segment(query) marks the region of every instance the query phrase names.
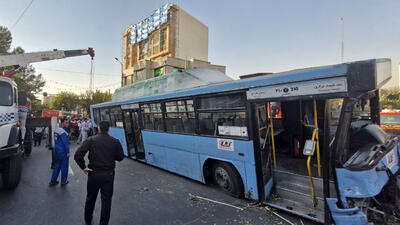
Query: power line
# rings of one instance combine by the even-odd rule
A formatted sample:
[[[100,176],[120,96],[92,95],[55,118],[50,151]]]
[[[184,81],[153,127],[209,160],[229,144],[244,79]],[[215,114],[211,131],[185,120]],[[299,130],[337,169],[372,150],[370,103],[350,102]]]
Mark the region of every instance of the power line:
[[[10,31],[17,25],[22,18],[26,12],[30,7],[34,1],[35,0],[31,0],[31,1],[28,5],[23,11],[14,24],[11,26]]]
[[[63,72],[68,73],[83,74],[90,75],[90,73],[77,71],[62,70],[58,69],[53,69],[47,68],[35,67],[38,69],[50,71]],[[115,77],[119,76],[118,77],[121,75],[111,74],[107,74],[99,73],[94,74],[97,76],[102,76]]]

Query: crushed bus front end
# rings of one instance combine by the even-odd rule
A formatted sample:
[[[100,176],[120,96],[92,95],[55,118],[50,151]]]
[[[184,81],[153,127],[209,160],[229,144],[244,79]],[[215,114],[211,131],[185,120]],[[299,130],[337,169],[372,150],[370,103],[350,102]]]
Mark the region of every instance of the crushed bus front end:
[[[355,121],[355,116],[354,112],[357,104],[355,101],[345,100],[342,107],[342,121],[349,120],[351,125],[346,128],[346,126],[339,127],[334,146],[336,157],[334,172],[335,178],[337,198],[327,198],[326,201],[333,219],[337,225],[346,224],[398,224],[400,221],[400,179],[399,174],[400,162],[400,146],[398,137],[388,134],[384,131],[375,123],[366,123],[362,124],[359,120]]]

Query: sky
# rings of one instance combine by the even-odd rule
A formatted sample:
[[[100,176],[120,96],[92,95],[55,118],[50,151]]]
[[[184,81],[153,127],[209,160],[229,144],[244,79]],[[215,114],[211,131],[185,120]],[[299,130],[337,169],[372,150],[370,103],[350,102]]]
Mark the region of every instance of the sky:
[[[122,49],[122,34],[126,28],[149,16],[156,9],[169,2],[176,4],[209,27],[209,61],[214,64],[225,65],[227,74],[235,79],[241,75],[259,72],[279,72],[301,68],[341,63],[341,17],[344,17],[344,62],[348,62],[373,58],[392,58],[392,75],[398,78],[400,58],[400,0],[343,0],[329,1],[307,0],[258,0],[237,1],[219,0],[177,0],[173,1],[157,0],[83,0],[34,0],[17,24],[13,27],[19,17],[32,0],[0,0],[0,25],[10,28],[13,38],[12,47],[21,46],[28,52],[60,49],[64,50],[94,48],[96,52],[94,63],[94,87],[103,90],[113,89],[120,85],[120,65],[114,58],[121,59]],[[33,64],[37,72],[42,74],[47,82],[44,91],[53,94],[62,91],[84,92],[89,86],[90,59],[89,55],[71,58]],[[389,86],[396,85],[393,78]]]

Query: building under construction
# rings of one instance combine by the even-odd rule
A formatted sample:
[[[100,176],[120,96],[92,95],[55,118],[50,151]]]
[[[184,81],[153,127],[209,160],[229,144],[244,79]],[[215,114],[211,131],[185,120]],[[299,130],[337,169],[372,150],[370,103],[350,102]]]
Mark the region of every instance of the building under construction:
[[[216,68],[225,74],[225,66],[215,65],[208,62],[208,27],[186,12],[174,4],[167,4],[162,7],[154,11],[151,16],[126,29],[124,33],[124,56],[122,84],[124,86],[129,84],[185,69],[206,68]]]

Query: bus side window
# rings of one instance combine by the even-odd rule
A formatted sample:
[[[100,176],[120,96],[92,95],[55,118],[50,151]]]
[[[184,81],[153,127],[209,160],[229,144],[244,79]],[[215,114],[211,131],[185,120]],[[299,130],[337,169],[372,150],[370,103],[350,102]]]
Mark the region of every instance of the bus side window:
[[[199,98],[198,105],[199,130],[200,134],[206,135],[219,136],[227,136],[248,137],[247,127],[246,120],[246,107],[245,102],[246,102],[244,93],[233,93],[235,94],[222,95],[207,97]]]
[[[163,131],[164,127],[162,118],[162,114],[161,103],[153,103],[151,104],[145,104],[141,105],[142,111],[142,117],[144,128],[145,129],[150,130]]]
[[[179,101],[165,102],[166,109],[166,113],[165,118],[167,132],[186,133],[191,133],[189,134],[195,133],[195,117],[193,104],[193,100],[183,100]]]
[[[200,134],[220,136],[232,136],[247,137],[246,114],[245,112],[215,112],[211,113],[199,113]]]
[[[110,121],[110,112],[109,108],[102,108],[104,109],[100,109],[100,115],[101,121]]]
[[[96,124],[99,124],[100,122],[100,110],[98,109],[94,109],[94,119]]]
[[[120,107],[113,107],[112,109],[111,107],[111,111],[110,115],[111,119],[111,124],[110,122],[111,127],[123,127],[122,124],[123,126],[122,112]]]

